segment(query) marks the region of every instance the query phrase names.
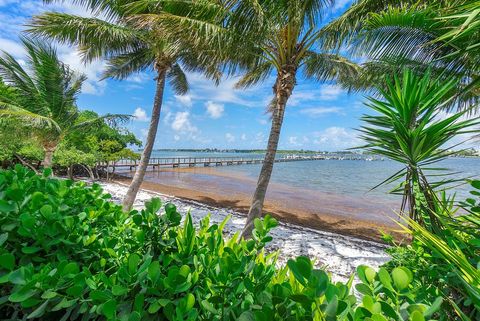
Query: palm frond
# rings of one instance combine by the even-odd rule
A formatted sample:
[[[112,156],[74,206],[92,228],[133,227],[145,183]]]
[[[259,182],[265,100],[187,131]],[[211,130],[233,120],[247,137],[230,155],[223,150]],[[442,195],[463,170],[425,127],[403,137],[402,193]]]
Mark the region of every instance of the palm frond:
[[[235,84],[235,88],[247,88],[264,81],[271,74],[272,70],[272,65],[269,61],[265,61],[256,66],[257,67],[252,67],[246,72],[242,76],[239,81]]]
[[[128,52],[121,54],[119,54],[107,60],[107,65],[103,73],[103,79],[109,78],[118,79],[126,79],[129,75],[151,69],[155,60],[154,53],[147,47],[138,47]]]
[[[179,64],[174,64],[169,70],[167,74],[167,78],[169,81],[170,85],[173,89],[175,93],[179,95],[183,95],[187,93],[189,89],[189,86],[187,78],[185,74]]]
[[[18,108],[11,108],[11,106],[7,109],[0,109],[0,118],[14,121],[17,125],[25,127],[29,127],[39,132],[45,132],[52,135],[57,136],[63,131],[60,127],[53,119],[36,114],[24,109]]]
[[[90,61],[102,57],[111,55],[114,53],[127,51],[132,48],[138,47],[142,43],[141,39],[142,33],[138,30],[130,28],[122,24],[114,23],[95,18],[89,18],[61,13],[50,12],[33,17],[28,26],[28,32],[44,37],[57,40],[62,43],[73,44],[79,46],[85,60]]]
[[[360,68],[358,65],[337,54],[309,52],[304,61],[304,65],[305,75],[322,82],[330,80],[341,79],[357,79]]]
[[[84,121],[76,124],[71,127],[71,131],[73,131],[85,128],[101,125],[105,123],[112,127],[117,127],[122,124],[124,124],[131,120],[133,116],[124,114],[106,114],[106,115]]]

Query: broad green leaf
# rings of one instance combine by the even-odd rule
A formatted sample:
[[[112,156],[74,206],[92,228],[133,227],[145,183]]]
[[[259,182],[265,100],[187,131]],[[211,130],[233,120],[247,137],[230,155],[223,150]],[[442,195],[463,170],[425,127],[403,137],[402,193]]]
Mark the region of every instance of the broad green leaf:
[[[128,270],[131,275],[135,274],[137,270],[138,265],[140,261],[140,257],[137,254],[133,253],[135,254],[131,254],[128,259]]]
[[[3,200],[0,199],[0,212],[3,212],[7,213],[15,210],[15,205],[13,204],[8,203],[7,201]]]
[[[116,300],[112,299],[103,304],[102,309],[103,314],[104,314],[107,319],[107,320],[114,319],[116,315],[117,304]]]
[[[408,287],[411,282],[411,277],[405,269],[400,267],[398,267],[392,270],[392,278],[395,286],[398,290],[402,290]]]
[[[15,256],[10,253],[5,253],[1,255],[0,256],[0,266],[5,269],[9,271],[13,270],[15,266]]]
[[[237,320],[240,321],[255,321],[255,317],[253,312],[251,311],[244,311],[239,317]]]
[[[45,302],[40,305],[40,306],[27,316],[28,319],[40,318],[45,312],[49,302],[49,300],[46,300]]]

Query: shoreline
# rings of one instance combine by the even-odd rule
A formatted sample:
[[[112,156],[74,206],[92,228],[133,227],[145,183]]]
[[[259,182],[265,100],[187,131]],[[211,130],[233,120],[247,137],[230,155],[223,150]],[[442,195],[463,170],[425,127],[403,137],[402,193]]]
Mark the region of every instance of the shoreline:
[[[303,255],[309,257],[313,260],[315,268],[322,268],[330,273],[334,281],[341,281],[346,282],[359,265],[366,265],[376,268],[388,261],[389,257],[384,250],[389,247],[380,243],[342,235],[331,232],[327,232],[304,227],[289,223],[279,222],[279,225],[270,232],[273,239],[266,247],[267,252],[278,251],[277,264],[287,264],[288,259]],[[227,216],[231,216],[224,228],[224,235],[229,238],[241,230],[245,223],[245,215],[231,210],[206,205],[194,200],[186,200],[161,193],[147,190],[142,187],[138,194],[134,204],[134,209],[140,209],[144,207],[144,203],[153,197],[160,197],[163,203],[173,203],[184,218],[187,211],[191,213],[194,223],[198,224],[201,219],[210,214],[210,224],[220,224]],[[105,193],[111,194],[113,202],[120,203],[128,188],[124,183],[110,182],[99,182]]]
[[[281,222],[300,226],[305,228],[333,233],[369,241],[381,244],[381,231],[391,234],[398,240],[404,239],[405,235],[396,231],[396,227],[392,219],[392,224],[359,219],[355,217],[349,217],[349,208],[344,208],[345,215],[341,209],[333,208],[339,215],[330,214],[325,211],[319,212],[317,208],[314,212],[303,204],[291,204],[283,199],[280,194],[278,198],[268,197],[264,205],[264,213],[269,213]],[[159,182],[152,182],[146,177],[141,186],[143,190],[198,203],[239,213],[245,217],[248,212],[250,204],[250,195],[238,191],[223,193],[199,188],[195,190],[195,185],[189,181],[184,185],[193,187],[177,186],[173,184],[166,185]],[[242,181],[242,177],[234,176],[219,172],[212,171],[207,169],[209,175]],[[131,178],[117,173],[114,181],[124,186],[129,184]],[[184,169],[179,171],[163,171],[163,173],[191,173],[190,169]]]

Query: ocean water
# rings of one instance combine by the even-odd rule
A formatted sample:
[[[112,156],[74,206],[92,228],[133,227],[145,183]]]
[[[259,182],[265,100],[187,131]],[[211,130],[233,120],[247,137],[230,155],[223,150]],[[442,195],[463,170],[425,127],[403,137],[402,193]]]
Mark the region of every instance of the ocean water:
[[[394,188],[396,184],[383,185],[371,190],[377,185],[401,169],[402,165],[389,160],[378,161],[354,160],[314,160],[294,162],[275,163],[272,175],[271,182],[295,188],[352,197],[356,196],[394,201],[398,200],[400,196],[390,194],[389,191]],[[448,178],[475,178],[480,179],[480,158],[449,158],[435,165],[435,167],[444,168],[446,173],[454,173]],[[242,153],[178,152],[154,151],[152,157],[242,157],[263,158],[262,154],[250,153]],[[242,176],[256,181],[261,168],[261,164],[244,164],[246,165],[223,166],[213,167],[218,171]],[[462,200],[468,197],[470,188],[468,184],[456,185],[446,192],[450,194],[456,193],[456,200]]]

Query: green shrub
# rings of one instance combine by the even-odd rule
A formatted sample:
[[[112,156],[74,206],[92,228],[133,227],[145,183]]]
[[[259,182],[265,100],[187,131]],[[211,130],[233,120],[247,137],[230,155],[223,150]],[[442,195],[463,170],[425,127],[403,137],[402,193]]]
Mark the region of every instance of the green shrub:
[[[17,165],[16,170],[0,171],[0,319],[83,320],[295,320],[428,320],[435,310],[437,300],[433,306],[417,296],[409,270],[405,268],[395,269],[389,274],[384,268],[377,273],[370,268],[360,267],[358,273],[361,282],[355,288],[364,296],[360,302],[353,294],[351,287],[353,278],[346,284],[331,282],[326,272],[314,269],[311,261],[304,256],[289,260],[286,267],[276,268],[276,253],[266,254],[264,247],[270,240],[269,231],[277,225],[277,221],[268,216],[261,220],[256,220],[252,240],[238,240],[238,234],[226,241],[221,231],[227,220],[220,224],[211,224],[207,215],[196,228],[189,213],[183,220],[173,204],[166,204],[163,208],[159,199],[153,199],[140,211],[122,212],[121,207],[108,201],[110,195],[104,195],[99,185],[86,186],[85,183],[51,178],[49,170],[40,176]]]
[[[444,199],[436,204],[436,207],[444,210],[436,214],[441,225],[441,229],[435,234],[412,221],[408,221],[410,228],[406,228],[407,232],[412,234],[413,240],[410,245],[393,247],[388,250],[393,259],[384,266],[390,270],[398,266],[407,266],[413,273],[418,294],[429,301],[440,295],[444,298],[441,320],[455,319],[466,320],[480,320],[480,181],[474,179],[471,183],[472,190],[470,198],[455,207],[452,200]]]

